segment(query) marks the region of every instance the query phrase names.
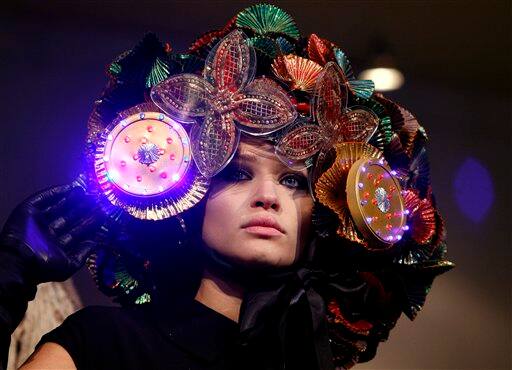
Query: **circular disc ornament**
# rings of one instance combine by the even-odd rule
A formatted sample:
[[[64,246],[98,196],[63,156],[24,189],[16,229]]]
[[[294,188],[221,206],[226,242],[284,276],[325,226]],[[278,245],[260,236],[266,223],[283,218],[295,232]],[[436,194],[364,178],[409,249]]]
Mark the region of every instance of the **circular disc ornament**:
[[[174,215],[190,207],[199,201],[207,191],[208,181],[198,174],[191,162],[192,160],[189,136],[181,124],[162,113],[145,111],[121,116],[105,129],[96,149],[95,162],[95,171],[100,187],[111,203],[124,209],[135,217],[145,219],[163,219]]]
[[[105,174],[110,183],[125,193],[135,196],[154,196],[165,192],[173,188],[187,171],[191,160],[190,144],[188,135],[181,125],[162,113],[150,112],[142,112],[131,116],[119,122],[109,133],[104,146],[103,159]]]
[[[348,174],[346,190],[349,209],[359,231],[370,241],[369,246],[377,245],[377,249],[386,249],[401,239],[406,227],[406,218],[407,212],[405,208],[400,186],[392,171],[383,159],[374,159],[362,158],[353,164]]]

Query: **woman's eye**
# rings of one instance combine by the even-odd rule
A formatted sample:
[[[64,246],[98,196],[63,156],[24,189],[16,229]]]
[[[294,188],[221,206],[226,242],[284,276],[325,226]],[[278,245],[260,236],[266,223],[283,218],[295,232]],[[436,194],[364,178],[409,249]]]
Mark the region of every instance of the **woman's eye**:
[[[288,175],[282,178],[281,181],[282,184],[290,188],[296,189],[300,189],[302,190],[307,188],[307,180],[304,176],[292,174],[293,175]]]
[[[234,182],[247,180],[251,179],[251,178],[250,174],[246,171],[242,169],[238,168],[234,168],[232,169],[228,169],[224,175],[223,178],[228,181],[232,181]]]

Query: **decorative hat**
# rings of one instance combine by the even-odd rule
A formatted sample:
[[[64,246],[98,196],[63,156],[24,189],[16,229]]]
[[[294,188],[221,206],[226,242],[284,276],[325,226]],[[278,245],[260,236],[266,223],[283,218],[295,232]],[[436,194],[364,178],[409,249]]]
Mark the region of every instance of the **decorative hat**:
[[[316,236],[311,259],[295,273],[294,283],[283,288],[279,300],[290,298],[292,292],[303,296],[311,312],[316,354],[320,367],[347,366],[372,358],[378,342],[384,340],[402,311],[412,320],[421,308],[435,276],[454,267],[446,258],[445,230],[432,193],[426,149],[428,138],[425,130],[407,109],[376,92],[372,81],[356,79],[347,56],[337,45],[314,34],[302,38],[291,16],[274,5],[258,4],[241,11],[221,29],[209,32],[197,39],[185,53],[176,53],[169,44],[163,44],[150,33],[133,49],[123,53],[108,66],[109,83],[89,117],[86,153],[90,180],[107,214],[144,220],[180,219],[181,214],[199,203],[207,193],[210,180],[228,164],[236,152],[242,134],[273,141],[276,156],[290,168],[308,168],[311,193],[315,201],[313,220]],[[130,271],[122,254],[102,252],[91,259],[89,263],[103,291],[138,304],[151,301],[151,290],[143,282],[145,263]],[[257,326],[265,310],[256,312],[246,304],[240,326],[249,332]],[[272,306],[267,296],[265,305]]]

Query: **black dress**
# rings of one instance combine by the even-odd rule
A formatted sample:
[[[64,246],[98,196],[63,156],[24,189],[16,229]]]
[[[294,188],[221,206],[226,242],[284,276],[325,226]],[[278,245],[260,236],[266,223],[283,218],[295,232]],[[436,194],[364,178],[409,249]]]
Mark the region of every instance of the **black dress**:
[[[85,308],[69,316],[62,325],[42,337],[38,346],[46,342],[58,343],[67,350],[79,370],[84,369],[174,369],[178,370],[211,369],[274,369],[279,367],[276,357],[279,344],[263,343],[263,347],[242,345],[239,339],[239,325],[195,300],[187,300],[171,306],[126,308],[95,306]]]

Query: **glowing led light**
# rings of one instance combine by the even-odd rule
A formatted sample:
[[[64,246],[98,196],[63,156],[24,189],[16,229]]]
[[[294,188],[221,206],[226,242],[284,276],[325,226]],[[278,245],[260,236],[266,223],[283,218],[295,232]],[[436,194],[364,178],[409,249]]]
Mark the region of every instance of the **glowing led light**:
[[[103,159],[104,162],[108,162],[109,161],[109,157],[108,156],[104,156]]]
[[[361,190],[364,186],[364,184],[360,182],[359,184],[358,182],[358,186]]]
[[[120,163],[121,166],[124,167],[126,166],[126,161],[122,160]]]
[[[136,180],[139,182],[143,181],[142,180],[142,175],[141,177],[140,175],[136,177]]]
[[[145,117],[145,113],[141,112],[139,115],[140,119],[144,119]]]
[[[366,172],[366,167],[362,166],[364,167],[361,167],[361,171],[363,172]]]
[[[145,137],[144,136],[141,140],[142,143],[145,144],[147,143],[148,139]]]
[[[183,161],[184,159],[185,164],[186,163],[190,161],[190,157],[188,156],[184,156]]]
[[[131,140],[129,136],[125,136],[124,141],[126,142],[124,143],[129,143]]]
[[[151,165],[149,167],[149,171],[151,172],[155,172],[156,168],[155,166]]]
[[[387,239],[388,241],[392,241],[393,240],[393,236],[388,236]]]
[[[113,138],[112,134],[110,134],[107,136],[107,140],[111,140],[109,141],[113,140]]]
[[[139,159],[139,155],[138,154],[134,154],[133,157],[134,160],[138,160]]]
[[[149,132],[153,132],[154,131],[154,127],[150,125],[147,127],[147,131]]]
[[[367,200],[361,200],[360,203],[363,207],[364,206],[367,204]]]
[[[126,121],[122,121],[121,124],[122,127],[126,127],[128,123]]]
[[[396,176],[397,174],[398,173],[394,170],[393,169],[390,173],[392,174],[390,175]]]
[[[159,185],[161,186],[158,186],[158,189],[160,192],[164,190],[163,186]]]
[[[178,181],[180,178],[179,174],[176,173],[172,175],[172,180],[174,181]]]
[[[129,189],[130,187],[130,185],[125,183],[124,185],[123,185],[125,189]]]
[[[405,225],[401,228],[405,231],[409,230],[409,226],[407,225]]]
[[[366,219],[367,223],[371,223],[373,219],[372,217],[367,217]]]
[[[396,238],[396,240],[401,240],[402,239],[402,235],[397,235]]]
[[[381,158],[378,162],[379,164],[383,165],[384,163],[384,159]]]
[[[188,139],[185,137],[182,138],[182,142],[184,145],[188,145]]]
[[[404,214],[407,215],[411,214],[410,213],[410,212],[407,208],[405,211],[404,209]]]
[[[164,119],[164,115],[163,114],[159,114],[158,118],[159,120],[163,120]]]
[[[172,144],[173,140],[171,137],[168,137],[166,140],[168,144]]]
[[[167,178],[167,173],[166,172],[162,172],[161,174],[160,172],[160,177],[164,179]]]
[[[171,153],[169,159],[170,157],[170,160],[174,161],[175,159],[175,154],[173,153]]]
[[[107,174],[108,179],[111,181],[115,182],[119,177],[119,172],[114,169],[110,169]]]
[[[165,149],[159,149],[158,153],[161,155],[165,154]]]

